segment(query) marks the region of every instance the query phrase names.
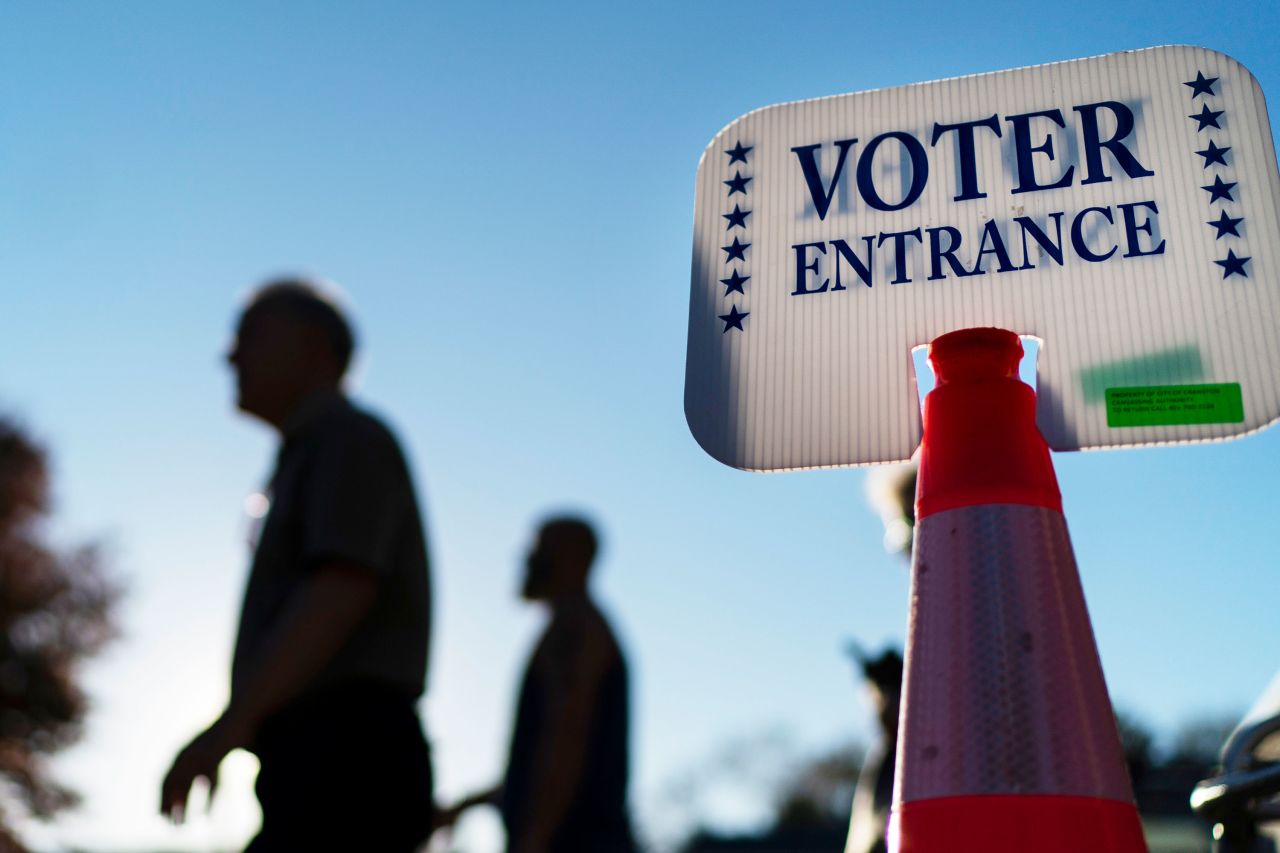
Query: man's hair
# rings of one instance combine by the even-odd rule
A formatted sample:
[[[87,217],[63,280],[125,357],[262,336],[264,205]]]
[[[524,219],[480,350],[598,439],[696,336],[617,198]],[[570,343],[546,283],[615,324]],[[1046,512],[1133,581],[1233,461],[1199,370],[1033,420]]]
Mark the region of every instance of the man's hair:
[[[574,543],[582,549],[589,567],[593,563],[599,547],[599,540],[592,525],[582,517],[565,515],[550,518],[541,525],[541,530],[544,535],[553,535]]]
[[[345,374],[355,349],[355,337],[351,323],[335,300],[321,285],[308,279],[291,277],[271,280],[259,287],[250,297],[244,308],[244,313],[257,309],[282,309],[300,321],[321,332],[330,346],[338,364],[340,375]]]

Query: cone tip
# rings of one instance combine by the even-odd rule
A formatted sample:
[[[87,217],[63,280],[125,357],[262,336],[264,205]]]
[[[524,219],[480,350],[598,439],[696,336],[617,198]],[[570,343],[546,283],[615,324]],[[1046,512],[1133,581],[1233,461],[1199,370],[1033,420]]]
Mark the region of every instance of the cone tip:
[[[929,357],[939,385],[950,381],[967,381],[1016,378],[1023,351],[1020,338],[1013,331],[989,327],[965,329],[947,333],[933,340],[929,346]]]

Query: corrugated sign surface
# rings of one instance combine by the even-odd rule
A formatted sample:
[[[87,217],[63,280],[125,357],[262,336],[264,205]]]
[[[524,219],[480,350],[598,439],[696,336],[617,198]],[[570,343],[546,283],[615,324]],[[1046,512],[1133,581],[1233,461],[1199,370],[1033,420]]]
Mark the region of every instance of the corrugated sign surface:
[[[1280,180],[1262,91],[1247,70],[1228,55],[1181,45],[768,107],[740,117],[713,139],[698,168],[685,407],[691,431],[710,455],[737,468],[772,470],[906,460],[919,442],[920,422],[911,351],[946,331],[994,325],[1042,339],[1038,363],[1039,425],[1051,447],[1062,450],[1225,438],[1256,430],[1280,417]]]

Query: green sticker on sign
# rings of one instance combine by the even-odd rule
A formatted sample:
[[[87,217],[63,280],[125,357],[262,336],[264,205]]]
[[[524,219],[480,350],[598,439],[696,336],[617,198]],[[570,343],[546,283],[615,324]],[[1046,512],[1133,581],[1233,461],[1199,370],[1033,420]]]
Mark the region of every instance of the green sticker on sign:
[[[1105,394],[1108,426],[1117,428],[1171,425],[1233,423],[1243,422],[1244,418],[1241,388],[1238,383],[1225,383],[1115,388],[1107,388]]]

